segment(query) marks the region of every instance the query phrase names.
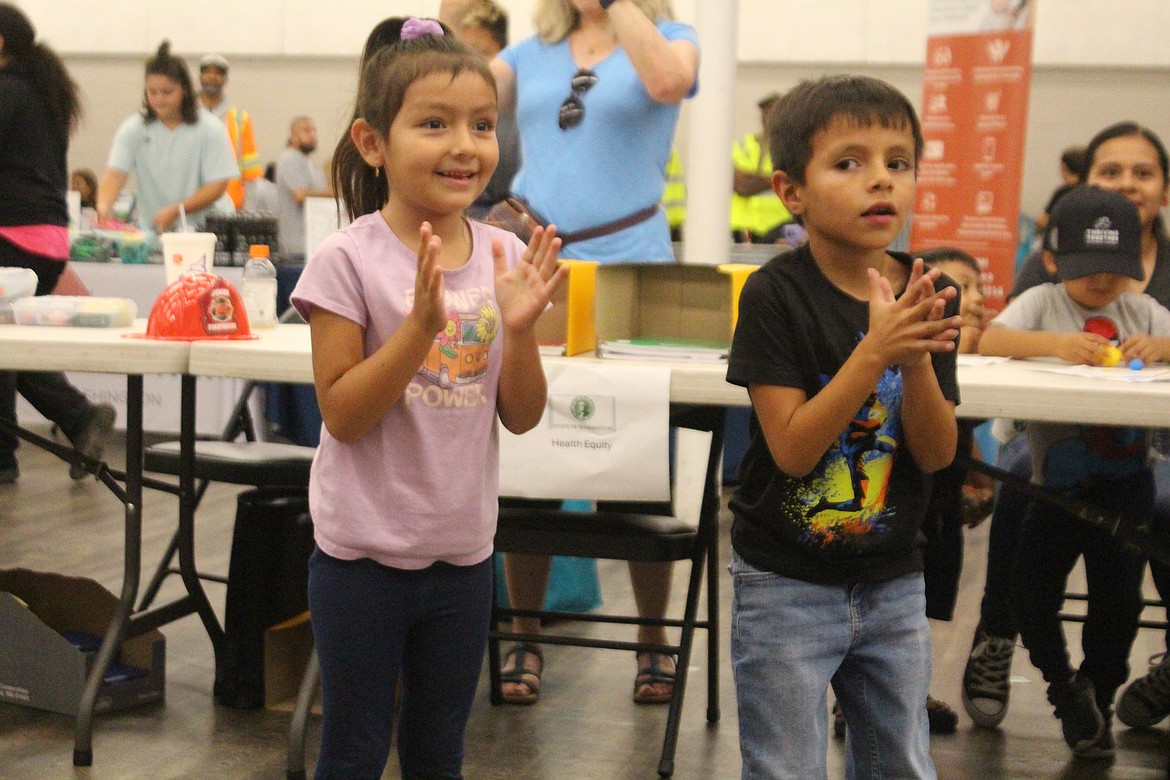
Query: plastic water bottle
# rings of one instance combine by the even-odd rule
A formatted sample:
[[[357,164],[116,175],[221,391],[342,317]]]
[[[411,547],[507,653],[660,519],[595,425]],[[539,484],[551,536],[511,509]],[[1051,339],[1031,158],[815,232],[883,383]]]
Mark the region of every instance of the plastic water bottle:
[[[277,324],[276,309],[277,281],[277,270],[269,259],[269,246],[261,244],[254,244],[249,247],[249,258],[244,267],[242,274],[242,295],[251,328],[273,327]]]

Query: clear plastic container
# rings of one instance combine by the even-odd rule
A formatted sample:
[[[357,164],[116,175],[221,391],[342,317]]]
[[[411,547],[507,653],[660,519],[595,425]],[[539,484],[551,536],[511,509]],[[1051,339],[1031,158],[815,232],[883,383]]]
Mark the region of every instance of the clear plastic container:
[[[5,267],[0,269],[0,324],[9,324],[15,322],[15,316],[12,304],[16,299],[33,295],[36,290],[38,278],[35,272],[26,268],[11,268]]]
[[[41,326],[112,327],[127,327],[132,325],[137,312],[134,301],[126,298],[110,298],[79,296],[40,296],[21,298],[15,301],[12,306],[17,324]]]
[[[243,268],[241,292],[251,328],[274,327],[277,323],[276,307],[277,287],[277,270],[269,259],[269,246],[255,243],[249,247],[249,259]]]

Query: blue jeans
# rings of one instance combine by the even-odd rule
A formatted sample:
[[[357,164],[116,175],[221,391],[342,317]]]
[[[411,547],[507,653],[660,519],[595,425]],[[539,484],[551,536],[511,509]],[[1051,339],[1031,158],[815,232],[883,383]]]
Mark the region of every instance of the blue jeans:
[[[458,780],[461,776],[464,734],[481,669],[489,625],[493,579],[491,558],[473,566],[459,567],[439,562],[423,570],[402,570],[383,566],[368,559],[338,560],[315,548],[310,560],[309,595],[314,637],[320,661],[323,705],[322,742],[315,778],[381,778],[390,750],[397,682],[401,671],[402,685],[397,749],[403,778]]]
[[[736,682],[743,780],[775,779],[808,780],[826,777],[827,723],[827,689],[830,683],[849,723],[846,746],[846,777],[852,778],[936,778],[929,752],[929,731],[925,706],[931,673],[930,642],[922,573],[915,573],[875,585],[829,586],[799,581],[755,568],[734,554],[730,568],[733,579],[731,658]]]

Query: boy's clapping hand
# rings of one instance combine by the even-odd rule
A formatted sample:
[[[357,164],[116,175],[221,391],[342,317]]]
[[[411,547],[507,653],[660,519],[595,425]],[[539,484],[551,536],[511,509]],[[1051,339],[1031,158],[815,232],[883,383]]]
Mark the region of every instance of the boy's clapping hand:
[[[951,351],[964,320],[959,316],[944,318],[945,305],[958,293],[952,286],[935,291],[934,284],[940,274],[935,268],[925,272],[922,260],[915,260],[904,294],[896,299],[889,281],[872,268],[869,272],[870,292],[870,327],[866,338],[872,338],[886,365],[905,364],[929,360],[929,353]]]

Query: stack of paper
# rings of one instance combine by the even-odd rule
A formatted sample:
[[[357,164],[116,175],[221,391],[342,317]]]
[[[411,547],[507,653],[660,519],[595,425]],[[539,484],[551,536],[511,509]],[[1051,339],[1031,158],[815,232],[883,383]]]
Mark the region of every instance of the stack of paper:
[[[727,362],[729,347],[716,344],[688,341],[657,339],[614,339],[600,342],[598,349],[599,356],[607,358],[657,360],[715,362]]]

